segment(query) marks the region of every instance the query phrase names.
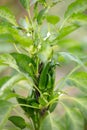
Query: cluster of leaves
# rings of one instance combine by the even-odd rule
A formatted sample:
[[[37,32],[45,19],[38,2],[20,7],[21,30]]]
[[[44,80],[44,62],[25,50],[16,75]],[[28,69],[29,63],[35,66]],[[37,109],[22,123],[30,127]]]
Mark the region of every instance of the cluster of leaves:
[[[26,18],[22,18],[22,20],[20,20],[20,24],[17,23],[14,15],[5,7],[0,6],[0,38],[4,42],[9,42],[13,44],[15,48],[15,51],[11,53],[6,53],[0,54],[0,66],[10,66],[13,70],[11,76],[5,76],[0,79],[0,129],[4,129],[8,120],[12,122],[16,127],[11,128],[17,130],[23,129],[28,130],[71,130],[84,130],[84,119],[87,120],[87,94],[86,96],[87,89],[86,84],[87,86],[87,75],[86,60],[83,59],[84,54],[75,56],[73,51],[73,53],[61,51],[62,50],[58,48],[66,47],[68,43],[71,50],[76,50],[80,48],[82,49],[77,42],[66,37],[72,32],[83,26],[87,27],[87,15],[84,13],[87,8],[87,0],[77,0],[69,5],[64,15],[64,19],[63,23],[59,24],[60,18],[57,16],[49,14],[51,8],[60,2],[60,0],[20,0],[20,2],[25,9],[27,13]],[[67,76],[64,77],[55,84],[55,76],[56,66],[60,66],[67,61],[76,62],[74,67]],[[75,97],[69,96],[67,92],[63,90],[67,83],[71,87],[75,87],[83,92],[81,97]],[[55,117],[52,112],[53,112],[57,105],[57,104],[61,104],[62,107],[65,111],[62,116]],[[21,95],[16,92],[16,88],[22,87],[26,88],[25,82],[27,84],[27,88],[28,94],[26,97]],[[18,105],[22,108],[26,116],[26,117],[17,110]],[[10,112],[14,109],[17,113],[17,117],[16,115],[11,116]],[[30,11],[31,5],[33,8],[33,16],[31,16]],[[12,103],[9,99],[16,98],[16,102]],[[47,27],[44,33],[43,29],[45,24]],[[81,72],[77,71],[79,68],[83,68]],[[71,103],[69,102],[67,103],[70,99]],[[74,44],[72,47],[72,43]]]

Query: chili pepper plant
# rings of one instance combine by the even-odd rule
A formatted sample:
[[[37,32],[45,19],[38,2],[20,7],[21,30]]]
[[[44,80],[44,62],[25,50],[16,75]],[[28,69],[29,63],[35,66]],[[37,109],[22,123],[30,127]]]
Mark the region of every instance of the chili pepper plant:
[[[0,44],[10,43],[10,44],[14,49],[10,52],[4,52],[0,54],[0,66],[4,67],[3,72],[10,69],[9,74],[1,75],[0,80],[0,130],[84,130],[86,125],[87,119],[87,66],[87,54],[85,50],[85,46],[80,41],[68,36],[68,35],[82,27],[87,29],[87,12],[86,14],[87,6],[87,0],[76,0],[71,2],[65,10],[65,12],[62,18],[56,14],[51,13],[55,6],[57,7],[60,3],[66,1],[58,0],[19,0],[20,6],[25,9],[26,16],[20,17],[16,19],[13,12],[9,8],[4,6],[0,6]],[[56,74],[60,76],[59,70],[67,65],[67,72],[64,76],[57,80],[56,79]],[[73,95],[69,91],[70,89],[78,92]],[[69,70],[68,69],[69,64],[71,66]],[[20,93],[17,91],[19,90],[23,91]],[[77,33],[81,33],[78,30]],[[10,126],[8,125],[10,122]]]

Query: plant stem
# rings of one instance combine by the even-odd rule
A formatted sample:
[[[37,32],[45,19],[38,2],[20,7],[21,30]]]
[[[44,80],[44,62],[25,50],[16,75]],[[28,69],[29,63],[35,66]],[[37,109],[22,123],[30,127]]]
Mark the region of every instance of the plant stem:
[[[28,107],[30,108],[41,109],[38,107],[25,104],[16,104],[15,107],[22,106]]]

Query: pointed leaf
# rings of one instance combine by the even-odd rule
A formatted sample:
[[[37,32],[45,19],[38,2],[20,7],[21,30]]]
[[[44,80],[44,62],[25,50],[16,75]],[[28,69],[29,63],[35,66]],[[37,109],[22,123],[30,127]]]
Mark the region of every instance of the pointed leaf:
[[[9,119],[15,126],[20,128],[23,129],[27,126],[26,125],[25,121],[22,117],[18,116],[12,116],[10,117],[9,118]]]
[[[20,0],[21,3],[24,8],[28,10],[30,6],[30,0]]]
[[[74,23],[75,23],[81,26],[83,25],[87,25],[87,15],[82,13],[77,13],[79,14],[74,14],[70,17],[68,21]]]
[[[7,8],[2,6],[0,6],[0,17],[6,20],[12,24],[16,26],[17,25],[16,20],[14,16],[11,11]]]
[[[12,104],[10,102],[2,100],[0,100],[0,130],[2,130],[8,119],[10,113],[12,109]]]
[[[72,25],[66,26],[64,27],[60,30],[58,35],[56,39],[60,39],[59,40],[63,38],[71,33],[76,30],[81,26],[73,24]]]
[[[82,12],[87,9],[87,1],[85,0],[76,0],[76,1],[70,4],[66,12],[65,11],[65,16],[66,18],[70,16],[75,13],[76,14]]]
[[[64,59],[64,60],[68,60],[67,59],[71,61],[75,62],[82,66],[84,68],[85,68],[84,64],[82,62],[79,58],[79,57],[73,55],[73,54],[66,52],[59,52],[59,56],[62,56]],[[59,57],[59,58],[60,58],[61,57]]]
[[[42,24],[42,23],[46,16],[48,11],[48,8],[43,8],[45,9],[42,9],[39,13],[37,17],[37,20],[38,24]]]

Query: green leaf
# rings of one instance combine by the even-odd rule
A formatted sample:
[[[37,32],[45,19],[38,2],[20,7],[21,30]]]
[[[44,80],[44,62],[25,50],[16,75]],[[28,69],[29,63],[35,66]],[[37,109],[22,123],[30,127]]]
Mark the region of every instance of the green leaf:
[[[7,65],[17,70],[18,71],[19,71],[18,67],[14,58],[9,54],[1,54],[0,57],[0,64],[3,65]]]
[[[68,61],[66,60],[71,61],[72,61],[77,63],[83,67],[84,69],[85,67],[85,66],[81,60],[79,59],[80,58],[70,53],[66,52],[59,52],[59,60],[62,55],[62,58],[64,58],[64,60]]]
[[[6,33],[2,34],[0,34],[0,42],[5,42],[8,43],[6,42],[10,43],[14,43],[15,42],[13,38],[10,34]]]
[[[12,108],[12,104],[10,102],[2,100],[0,100],[0,130],[2,130],[6,123],[8,119],[9,115],[11,112]]]
[[[28,56],[24,54],[14,53],[10,53],[12,54],[1,54],[0,57],[0,64],[3,65],[7,65],[12,68],[18,71],[18,72],[23,74],[27,76],[30,76],[34,78],[35,77],[33,77],[36,70],[34,69],[36,69],[36,65],[32,58],[31,58]]]
[[[0,96],[4,96],[4,94],[6,90],[10,90],[14,87],[14,83],[15,84],[19,81],[25,78],[19,74],[17,75],[12,76],[14,77],[9,78],[9,80],[6,79],[4,83],[4,80],[3,83],[0,87]]]
[[[65,130],[83,130],[84,128],[84,119],[80,111],[78,110],[80,109],[75,108],[71,108],[67,107],[64,103],[62,103],[65,110],[66,115],[65,113],[65,119],[66,119],[64,123],[65,123],[65,128],[66,126]]]
[[[10,79],[10,77],[6,76],[8,77],[4,77],[0,78],[0,89],[2,85]]]
[[[75,25],[75,23],[81,26],[83,25],[87,25],[87,15],[82,13],[77,13],[79,14],[74,14],[70,17],[68,21],[74,23]]]
[[[87,1],[85,0],[76,0],[75,2],[71,3],[65,13],[65,18],[69,17],[73,14],[75,13],[76,14],[82,12],[87,9]]]
[[[55,76],[54,67],[52,66],[56,66],[50,62],[46,62],[48,63],[45,63],[41,72],[39,82],[39,88],[43,91],[47,91],[45,90],[52,91],[53,89],[55,80]]]
[[[11,55],[15,60],[17,64],[17,65],[19,68],[19,70],[23,72],[28,74],[28,75],[32,77],[35,70],[35,66],[36,66],[35,62],[32,60],[34,59],[32,59],[28,56],[24,54],[15,53],[11,53]]]
[[[44,90],[48,88],[46,88],[47,86],[47,76],[49,75],[47,75],[50,68],[50,62],[49,62],[45,64],[41,73],[39,82],[39,86],[40,90]]]
[[[29,37],[21,31],[18,30],[18,29],[10,27],[8,31],[9,31],[9,32],[12,36],[16,44],[17,44],[17,43],[22,45],[25,46],[30,47],[28,46],[32,45],[33,42],[31,37]]]
[[[73,39],[63,39],[58,42],[58,46],[59,46],[61,51],[66,50],[70,53],[71,53],[77,56],[84,56],[84,52],[85,54],[84,49],[84,44],[83,43]],[[63,50],[63,48],[64,48],[64,49]]]
[[[26,98],[20,98],[18,97],[16,98],[18,103],[21,104],[27,104],[27,102]],[[24,106],[21,106],[21,107],[26,113],[27,109],[30,109]],[[29,113],[30,115],[30,112]]]
[[[28,10],[30,6],[30,0],[20,0],[21,3],[24,8]]]
[[[7,8],[2,6],[0,6],[0,17],[6,20],[12,24],[16,26],[17,25],[16,20],[14,16],[11,11]]]
[[[56,123],[52,115],[53,114],[49,114],[49,115],[45,117],[41,123],[40,130],[47,130],[45,129],[50,130],[60,130],[58,128],[58,124]]]
[[[85,72],[79,72],[72,74],[67,80],[66,82],[68,83],[66,84],[76,87],[82,91],[86,93],[87,91],[87,73]]]
[[[0,33],[3,37],[5,37],[6,40],[6,37],[7,37],[7,41],[13,42],[11,42],[16,44],[21,44],[22,46],[24,46],[24,47],[26,46],[29,47],[32,44],[32,40],[31,37],[29,37],[24,33],[21,30],[18,30],[17,28],[12,27],[12,26],[5,22],[1,22],[1,24],[0,24],[0,29],[1,30]],[[9,36],[9,38],[7,36]],[[2,39],[2,36],[1,39]],[[7,36],[6,36],[7,35]],[[6,37],[5,36],[6,36]]]
[[[49,23],[54,24],[54,25],[58,23],[60,19],[58,16],[52,15],[48,15],[46,18]]]
[[[9,26],[11,27],[13,26],[10,26],[11,25],[6,22],[0,22],[0,31],[1,29],[0,34],[4,34],[9,33]]]
[[[45,9],[42,9],[39,13],[37,17],[37,20],[38,24],[42,24],[43,21],[46,17],[48,10],[48,8],[43,8]]]
[[[9,29],[13,27],[8,23],[6,22],[1,22],[0,25],[0,41],[5,42],[7,42],[14,43],[15,41],[12,35],[12,34]]]
[[[9,100],[13,98],[17,98],[19,95],[13,92],[9,89],[7,89],[5,90],[3,95],[0,95],[0,98],[3,100],[7,100],[5,101]]]
[[[23,129],[27,126],[26,125],[25,121],[22,117],[16,116],[12,116],[10,117],[9,118],[9,119],[15,126],[20,128]]]
[[[82,113],[83,117],[87,120],[87,96],[83,95],[81,95],[77,97],[63,96],[62,96],[59,98],[65,100],[63,102],[65,104],[69,106],[67,106],[69,110],[70,105],[68,104],[65,103],[67,102],[64,102],[66,99],[67,101],[72,100],[72,102],[71,103],[73,107],[74,105],[77,109],[78,107],[78,110]]]
[[[63,27],[60,31],[59,29],[59,33],[56,39],[60,39],[59,40],[70,34],[72,32],[78,29],[80,26],[76,24],[71,24],[71,25]]]

